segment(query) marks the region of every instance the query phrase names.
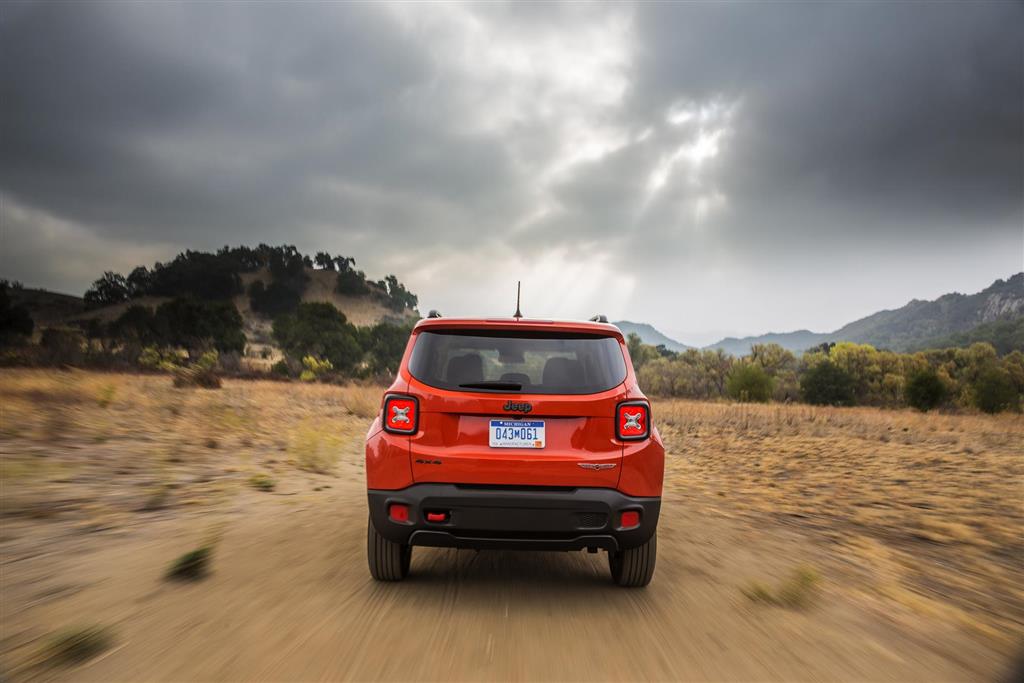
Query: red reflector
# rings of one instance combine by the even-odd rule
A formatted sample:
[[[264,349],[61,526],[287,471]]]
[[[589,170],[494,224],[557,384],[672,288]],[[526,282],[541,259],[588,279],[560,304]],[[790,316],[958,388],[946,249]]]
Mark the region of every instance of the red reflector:
[[[418,408],[416,399],[412,397],[390,395],[385,398],[383,416],[385,430],[395,433],[410,434],[417,432]]]
[[[392,521],[401,522],[407,522],[409,519],[409,507],[404,504],[391,504],[389,507],[389,516]]]
[[[640,511],[624,511],[621,515],[621,527],[628,528],[639,526],[640,522]]]
[[[641,440],[646,438],[650,435],[649,414],[649,408],[646,403],[638,401],[622,403],[617,407],[616,426],[618,437],[623,440]]]
[[[428,522],[443,522],[447,521],[447,513],[441,512],[429,512],[425,515]]]

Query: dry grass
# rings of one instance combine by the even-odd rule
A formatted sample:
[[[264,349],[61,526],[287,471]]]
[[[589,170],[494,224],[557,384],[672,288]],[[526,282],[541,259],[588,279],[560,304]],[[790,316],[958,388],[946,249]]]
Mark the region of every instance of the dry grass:
[[[115,528],[137,523],[142,512],[208,509],[222,504],[249,485],[248,476],[257,470],[274,480],[277,469],[289,465],[317,473],[332,473],[341,450],[359,446],[368,426],[365,407],[380,401],[381,387],[339,387],[330,385],[228,380],[218,392],[174,388],[171,377],[40,370],[3,369],[0,376],[0,518],[42,519],[73,522],[84,529]]]
[[[349,413],[358,417],[366,419],[373,419],[381,410],[382,391],[380,387],[371,386],[349,385],[341,388],[342,401]]]
[[[797,405],[749,405],[662,400],[653,406],[655,420],[672,454],[666,465],[666,486],[701,501],[707,513],[739,517],[755,525],[783,525],[819,538],[850,571],[870,599],[894,599],[921,612],[939,616],[994,636],[1009,647],[1024,634],[1024,421],[1019,415],[952,415],[858,408],[826,408]]]
[[[951,415],[879,410],[660,401],[654,404],[654,419],[667,443],[666,490],[686,500],[693,514],[729,517],[754,531],[768,525],[818,540],[828,562],[812,561],[829,580],[823,591],[850,591],[883,609],[894,601],[935,618],[981,631],[998,643],[1012,643],[1024,634],[1024,419],[1016,415]],[[334,476],[362,477],[359,452],[370,419],[377,415],[382,387],[226,380],[221,391],[175,390],[169,377],[0,369],[0,516],[7,539],[25,533],[26,553],[35,547],[28,529],[53,529],[49,536],[66,542],[175,515],[200,515],[225,508],[239,495],[263,496],[262,500],[293,500],[258,493],[249,479],[256,471],[291,490],[297,480],[318,487]],[[771,583],[765,594],[780,598],[785,584]]]

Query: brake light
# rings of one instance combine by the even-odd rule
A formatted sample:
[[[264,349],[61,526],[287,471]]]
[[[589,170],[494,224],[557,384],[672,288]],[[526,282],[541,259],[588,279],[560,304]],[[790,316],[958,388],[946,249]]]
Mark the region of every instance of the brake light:
[[[621,513],[621,527],[627,529],[639,526],[640,522],[640,511],[625,511]]]
[[[389,507],[389,517],[392,521],[404,523],[409,521],[409,505],[398,503],[392,503]]]
[[[650,407],[645,401],[629,401],[617,405],[616,424],[617,437],[621,440],[639,440],[646,439],[650,433]]]
[[[418,418],[418,401],[415,397],[400,395],[387,395],[384,400],[383,415],[383,426],[386,431],[401,434],[411,434],[417,432]]]

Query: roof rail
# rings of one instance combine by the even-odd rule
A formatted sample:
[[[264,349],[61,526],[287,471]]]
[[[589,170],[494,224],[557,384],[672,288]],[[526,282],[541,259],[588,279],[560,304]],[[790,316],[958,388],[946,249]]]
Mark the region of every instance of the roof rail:
[[[608,320],[606,316],[602,314],[598,314],[590,318],[590,321],[594,322],[603,323],[608,323]]]
[[[440,318],[442,317],[440,313],[435,309],[431,309],[428,313],[427,318],[429,319]]]

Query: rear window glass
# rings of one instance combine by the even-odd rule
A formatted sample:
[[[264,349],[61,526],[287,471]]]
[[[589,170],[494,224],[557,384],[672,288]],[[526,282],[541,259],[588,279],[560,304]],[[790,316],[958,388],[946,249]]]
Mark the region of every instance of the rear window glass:
[[[615,338],[593,335],[559,333],[430,331],[418,333],[409,366],[410,373],[418,380],[433,387],[464,391],[494,391],[518,393],[559,394],[581,394],[596,393],[610,389],[623,382],[626,376],[626,367],[619,343]]]

